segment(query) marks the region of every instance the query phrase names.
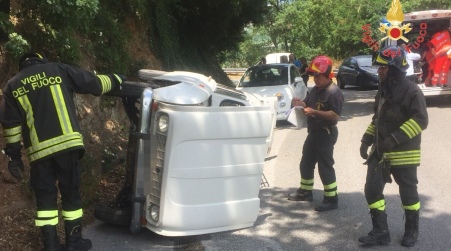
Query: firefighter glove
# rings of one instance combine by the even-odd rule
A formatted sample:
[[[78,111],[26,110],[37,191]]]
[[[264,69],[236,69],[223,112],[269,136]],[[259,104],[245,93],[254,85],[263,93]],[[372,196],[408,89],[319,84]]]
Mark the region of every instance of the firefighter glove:
[[[360,148],[360,155],[362,158],[366,160],[367,158],[368,160],[368,151],[369,145],[364,142],[362,142]]]
[[[392,183],[391,174],[390,166],[390,162],[384,159],[382,167],[383,178],[385,183]]]
[[[24,170],[24,166],[23,163],[21,159],[13,159],[15,160],[10,160],[8,164],[8,168],[11,175],[17,179],[19,182],[22,178],[21,172],[25,171]]]
[[[382,154],[388,152],[393,149],[394,146],[395,148],[396,142],[393,137],[390,136],[386,138],[379,147],[379,153]]]

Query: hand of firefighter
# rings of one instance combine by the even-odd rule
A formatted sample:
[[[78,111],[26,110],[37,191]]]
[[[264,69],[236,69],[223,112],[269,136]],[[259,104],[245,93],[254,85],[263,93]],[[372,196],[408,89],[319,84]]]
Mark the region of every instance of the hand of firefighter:
[[[387,137],[379,147],[379,153],[382,154],[388,152],[397,144],[393,137],[389,136],[390,137]]]
[[[112,74],[112,78],[115,80],[116,84],[120,85],[121,84],[128,79],[123,75],[121,74]]]
[[[366,160],[367,158],[368,160],[368,151],[369,145],[364,142],[362,142],[360,148],[360,155],[362,158]]]
[[[292,107],[299,106],[304,106],[303,103],[303,102],[300,98],[296,97],[295,96],[292,100],[291,105]]]
[[[11,175],[17,179],[19,182],[22,178],[21,172],[25,171],[24,170],[24,166],[23,163],[21,159],[13,159],[15,160],[10,160],[8,163],[8,169]]]
[[[125,81],[126,81],[127,78],[123,75],[119,74],[111,74],[110,77],[114,80],[115,84],[113,89],[119,90],[123,89],[121,87],[121,84]]]

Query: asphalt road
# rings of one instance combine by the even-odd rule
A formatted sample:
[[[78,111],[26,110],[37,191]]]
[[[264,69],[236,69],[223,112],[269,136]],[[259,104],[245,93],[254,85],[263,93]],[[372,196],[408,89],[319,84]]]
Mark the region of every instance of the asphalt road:
[[[254,250],[386,250],[408,250],[399,244],[404,230],[403,212],[398,194],[398,186],[394,183],[386,185],[387,212],[392,243],[386,246],[362,246],[357,241],[358,237],[367,233],[371,228],[371,222],[363,192],[366,169],[359,155],[360,139],[370,121],[374,96],[376,91],[358,91],[354,89],[344,89],[345,102],[342,117],[338,124],[339,136],[335,149],[335,164],[339,194],[339,210],[319,213],[313,210],[314,205],[322,200],[322,185],[317,172],[315,173],[314,202],[293,202],[286,199],[288,193],[299,187],[299,170],[298,166],[301,156],[302,146],[306,136],[306,129],[295,130],[287,123],[278,123],[272,150],[266,161],[263,180],[265,181],[260,193],[261,202],[260,213],[253,227],[241,230],[190,237],[163,237],[146,230],[134,235],[130,233],[128,228],[117,227],[97,222],[84,228],[84,236],[93,240],[94,250]],[[451,250],[451,186],[450,161],[451,148],[449,143],[451,139],[451,99],[439,98],[428,98],[429,126],[423,133],[422,154],[422,164],[419,170],[419,189],[422,206],[420,217],[420,236],[417,245],[409,250]]]

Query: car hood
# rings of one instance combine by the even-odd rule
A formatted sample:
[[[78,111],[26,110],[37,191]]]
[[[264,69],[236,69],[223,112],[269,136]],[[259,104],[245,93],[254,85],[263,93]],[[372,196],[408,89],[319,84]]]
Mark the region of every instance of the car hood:
[[[361,69],[368,73],[377,75],[378,67],[379,66],[364,66],[362,67],[361,68]]]
[[[273,97],[278,93],[283,93],[285,97],[289,98],[290,100],[294,97],[292,97],[292,93],[289,88],[288,85],[279,85],[277,86],[272,86],[252,87],[238,87],[237,89],[250,94],[255,94],[264,97]]]

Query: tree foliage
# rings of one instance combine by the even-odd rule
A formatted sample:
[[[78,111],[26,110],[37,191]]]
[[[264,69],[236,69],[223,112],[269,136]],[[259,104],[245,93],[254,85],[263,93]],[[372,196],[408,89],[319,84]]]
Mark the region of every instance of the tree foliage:
[[[337,59],[360,53],[369,53],[371,49],[362,41],[362,26],[369,23],[376,32],[382,17],[386,15],[392,0],[375,0],[371,1],[357,0],[247,0],[149,0],[37,0],[31,1],[13,0],[11,6],[14,11],[9,13],[0,12],[0,27],[10,39],[2,45],[4,50],[13,58],[25,49],[44,51],[51,59],[73,64],[78,64],[82,58],[88,57],[99,71],[119,71],[125,74],[130,74],[136,71],[140,63],[128,54],[127,44],[138,32],[146,38],[145,43],[163,63],[164,70],[188,70],[211,75],[225,84],[228,80],[220,66],[246,67],[255,63],[263,56],[271,52],[288,51],[309,58],[319,54],[326,54]],[[411,0],[402,2],[404,11],[451,8],[450,0]],[[138,31],[130,29],[130,23],[135,23]]]
[[[375,37],[379,37],[377,29],[382,18],[386,15],[392,0],[375,0],[371,1],[357,0],[294,0],[290,1],[274,0],[268,0],[269,10],[262,25],[253,29],[247,36],[247,40],[240,45],[241,51],[234,54],[248,54],[253,56],[251,60],[243,58],[241,65],[246,67],[250,61],[254,62],[266,54],[272,52],[293,52],[297,57],[304,56],[311,58],[320,54],[325,54],[337,59],[361,53],[370,53],[371,49],[362,40],[363,35],[362,26],[367,24],[371,25]],[[404,13],[415,11],[437,9],[451,9],[451,2],[447,0],[413,0],[401,1]],[[266,39],[257,42],[261,47],[258,55],[251,45],[255,36]],[[241,64],[234,61],[235,66]],[[246,51],[247,47],[252,50]]]
[[[229,81],[219,65],[226,59],[225,51],[237,50],[239,42],[243,41],[243,29],[248,24],[259,24],[263,19],[263,15],[266,10],[266,2],[261,0],[236,0],[222,1],[192,0],[188,1],[178,0],[168,1],[150,1],[149,8],[152,12],[152,21],[151,37],[155,40],[154,47],[160,58],[164,58],[165,66],[170,69],[185,69],[203,73],[214,72],[221,81]]]
[[[30,49],[22,46],[11,46],[7,48],[15,48],[15,53],[9,53],[16,56],[17,51],[29,49],[45,52],[50,59],[72,64],[78,64],[82,58],[87,57],[94,61],[96,69],[100,71],[111,70],[128,74],[136,70],[132,66],[137,64],[124,49],[129,41],[133,39],[129,26],[134,22],[138,24],[142,36],[147,38],[147,44],[164,64],[164,70],[192,70],[217,77],[227,81],[228,79],[221,69],[220,63],[225,60],[225,51],[236,49],[243,38],[243,28],[250,23],[257,24],[261,21],[266,9],[266,2],[262,0],[223,0],[219,1],[197,0],[186,1],[182,0],[120,0],[116,1],[102,0],[40,0],[30,1],[16,0],[12,6],[16,6],[10,17],[0,15],[0,27],[8,34],[16,33],[20,39],[10,40],[9,43],[29,44]]]

